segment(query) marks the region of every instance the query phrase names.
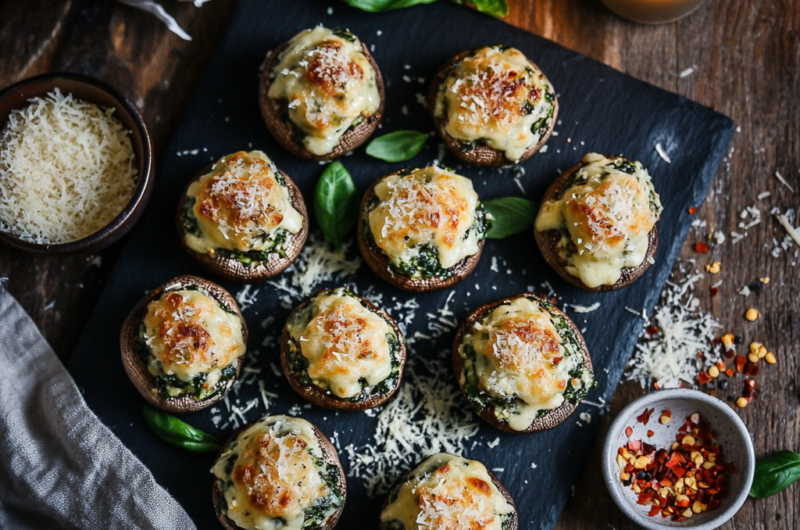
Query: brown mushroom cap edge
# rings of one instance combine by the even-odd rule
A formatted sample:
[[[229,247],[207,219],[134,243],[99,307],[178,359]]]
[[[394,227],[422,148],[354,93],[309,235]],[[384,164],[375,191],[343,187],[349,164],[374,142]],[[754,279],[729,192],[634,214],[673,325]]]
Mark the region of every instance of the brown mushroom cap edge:
[[[513,508],[506,530],[518,530],[518,526],[519,518],[516,506],[511,495],[508,491],[502,484],[492,471],[486,468],[487,473],[495,486],[505,499]],[[427,457],[425,457],[410,470],[401,476],[391,485],[381,508],[381,515],[389,505],[389,498],[394,490],[402,486],[408,479],[409,475],[421,465]],[[380,522],[379,530],[390,530],[390,526],[391,522]]]
[[[429,88],[427,99],[428,107],[436,128],[441,138],[452,154],[462,161],[467,163],[491,167],[512,166],[523,162],[531,157],[545,145],[553,132],[559,113],[559,103],[557,97],[553,101],[554,110],[548,127],[538,142],[527,149],[518,161],[513,161],[506,158],[505,152],[480,144],[476,144],[469,150],[463,149],[463,142],[450,136],[446,130],[446,120],[435,116],[436,103],[440,86],[447,76],[452,67],[465,58],[479,49],[479,48],[459,53],[444,64],[434,77]],[[526,57],[529,63],[538,71],[543,72],[535,63]]]
[[[207,294],[238,315],[241,322],[243,339],[246,345],[248,334],[248,330],[235,299],[224,289],[217,284],[196,276],[184,275],[175,278],[154,289],[139,301],[123,323],[120,336],[121,357],[125,371],[134,385],[145,400],[156,408],[172,413],[192,412],[206,408],[223,399],[240,375],[245,356],[239,357],[236,376],[227,381],[224,387],[212,396],[200,401],[195,400],[192,396],[183,396],[175,398],[164,397],[156,388],[156,380],[135,352],[136,344],[139,339],[139,328],[147,312],[147,305],[167,291],[179,290],[191,286],[198,286]]]
[[[356,297],[365,307],[385,320],[393,329],[398,339],[397,360],[399,364],[399,370],[396,383],[392,389],[384,395],[373,395],[362,401],[351,401],[342,399],[323,389],[313,384],[303,384],[290,366],[288,360],[290,335],[288,329],[288,324],[297,312],[308,306],[317,297],[331,291],[330,289],[321,289],[314,293],[291,312],[283,329],[281,337],[280,352],[281,369],[294,390],[308,401],[316,405],[327,409],[339,411],[361,411],[379,406],[389,400],[399,388],[401,384],[407,356],[406,344],[402,333],[395,321],[384,311],[361,297]]]
[[[377,128],[382,119],[385,106],[385,89],[382,75],[378,66],[366,45],[362,42],[362,52],[374,70],[378,90],[380,98],[380,105],[377,111],[371,116],[364,119],[361,123],[345,132],[338,143],[330,153],[323,155],[316,155],[307,150],[303,144],[295,141],[293,128],[281,119],[287,109],[288,101],[269,98],[269,90],[272,82],[271,75],[277,60],[281,53],[288,45],[288,41],[281,44],[266,56],[263,66],[263,71],[259,84],[259,103],[262,117],[270,133],[279,144],[294,155],[319,161],[335,159],[354,150],[367,141]]]
[[[182,194],[176,210],[176,224],[180,241],[185,250],[200,263],[204,269],[229,281],[246,283],[262,281],[279,274],[289,267],[299,256],[307,240],[309,228],[309,220],[305,202],[299,189],[291,178],[284,171],[278,170],[287,187],[291,204],[303,218],[303,225],[300,231],[295,234],[288,232],[284,246],[285,257],[281,257],[277,252],[270,253],[268,261],[249,267],[236,258],[225,257],[220,254],[199,253],[188,247],[185,242],[187,233],[183,218],[182,205],[191,184],[212,171],[214,164],[209,164],[197,173],[187,184]]]
[[[415,292],[431,291],[450,287],[462,280],[474,270],[480,259],[484,245],[484,240],[480,241],[478,252],[465,258],[450,268],[451,274],[447,279],[434,278],[412,278],[395,269],[390,263],[385,253],[374,243],[374,239],[367,237],[368,219],[372,203],[376,198],[374,190],[376,184],[382,180],[403,171],[403,169],[384,176],[372,183],[362,197],[359,219],[357,223],[357,239],[360,250],[367,264],[380,278],[394,286],[406,291]]]
[[[317,527],[311,530],[331,530],[336,526],[343,511],[346,499],[346,478],[336,450],[324,433],[312,424],[316,436],[326,464],[336,466],[339,488],[343,501],[338,510],[329,516],[324,525]],[[225,502],[221,486],[221,479],[217,478],[212,487],[212,502],[220,522],[226,530],[244,530],[225,514],[216,509],[220,502]],[[234,431],[219,451],[215,462],[221,457],[227,446],[243,432],[257,422],[251,422]]]
[[[557,248],[562,236],[559,230],[551,230],[540,232],[534,229],[535,240],[544,258],[557,274],[573,285],[587,291],[596,292],[606,292],[620,289],[634,282],[646,272],[654,259],[658,246],[658,237],[657,228],[655,225],[648,235],[648,246],[644,260],[639,266],[626,268],[622,268],[620,279],[612,285],[603,285],[592,288],[584,284],[582,280],[566,271],[565,267],[567,263],[561,259]],[[572,174],[585,164],[581,162],[565,172],[551,184],[541,200],[541,204],[561,198],[566,190],[565,185]],[[604,155],[610,158],[618,158],[613,155]]]
[[[546,416],[535,418],[529,427],[523,431],[518,431],[511,428],[506,420],[499,420],[495,415],[492,407],[487,407],[480,411],[476,411],[481,418],[491,425],[505,432],[517,434],[527,434],[551,429],[562,423],[577,409],[577,405],[565,400],[560,406],[552,410]],[[453,365],[455,374],[462,392],[464,392],[465,378],[463,377],[464,363],[459,353],[459,349],[463,341],[464,336],[470,331],[475,323],[494,309],[522,297],[540,302],[542,298],[532,293],[522,293],[517,295],[496,300],[480,307],[471,313],[458,330],[452,348]],[[589,352],[581,333],[569,317],[552,304],[552,311],[565,318],[574,332],[579,346],[583,352],[586,367],[593,372],[592,364]]]

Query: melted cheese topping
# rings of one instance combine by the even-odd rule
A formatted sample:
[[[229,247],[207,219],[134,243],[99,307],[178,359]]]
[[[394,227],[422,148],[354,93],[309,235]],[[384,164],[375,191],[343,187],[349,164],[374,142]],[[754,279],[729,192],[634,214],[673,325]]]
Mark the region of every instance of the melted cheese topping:
[[[533,300],[521,296],[509,304],[501,305],[489,313],[482,322],[475,322],[470,340],[476,352],[475,369],[480,389],[496,397],[516,397],[523,401],[512,412],[508,422],[512,429],[522,431],[528,428],[540,410],[553,410],[564,402],[563,394],[570,380],[569,372],[577,366],[574,357],[565,355],[561,339],[548,312]]]
[[[308,374],[316,385],[327,388],[335,395],[341,398],[353,398],[362,392],[361,379],[365,379],[369,386],[374,386],[392,374],[392,356],[387,336],[391,335],[397,339],[394,329],[381,317],[364,306],[359,299],[339,289],[315,298],[306,311],[302,311],[287,324],[291,336],[300,346],[301,353],[309,361]]]
[[[198,236],[187,232],[184,242],[193,250],[200,253],[213,253],[218,248],[242,251],[265,250],[278,230],[282,229],[294,234],[302,229],[304,218],[292,205],[288,188],[277,181],[278,172],[271,160],[262,151],[238,152],[221,158],[215,165],[211,172],[201,177],[190,185],[187,191],[187,197],[196,199],[192,210],[201,232]]]
[[[479,230],[470,230],[475,220],[475,212],[480,202],[470,180],[436,167],[413,170],[409,175],[391,175],[377,183],[374,190],[380,203],[369,213],[369,226],[376,244],[396,266],[418,256],[422,245],[430,244],[437,250],[441,267],[447,269],[480,250]]]
[[[519,50],[512,48],[502,50],[495,47],[485,47],[456,63],[439,89],[435,110],[435,117],[446,119],[445,130],[451,137],[464,142],[474,142],[479,141],[496,150],[503,151],[509,160],[518,161],[529,148],[538,143],[549,124],[535,131],[531,130],[538,121],[552,117],[554,89],[542,72],[535,68]]]
[[[381,522],[402,521],[406,530],[501,530],[504,517],[515,510],[494,484],[485,467],[480,462],[444,453],[430,457],[409,474],[409,478],[401,486],[394,501],[385,508],[381,515]]]
[[[323,457],[317,437],[311,424],[303,419],[284,416],[271,416],[262,419],[241,433],[224,451],[211,471],[216,476],[223,481],[223,495],[228,508],[227,516],[239,526],[247,530],[301,530],[304,520],[304,511],[314,506],[316,501],[330,494],[330,490],[323,481],[312,457],[319,459]],[[330,514],[337,509],[336,505],[331,507]]]
[[[319,26],[311,30],[305,30],[290,40],[286,48],[281,54],[272,72],[273,79],[269,91],[269,98],[288,100],[288,118],[306,135],[302,142],[309,152],[321,156],[332,152],[345,132],[358,120],[371,117],[379,110],[381,102],[376,79],[376,72],[364,54],[361,42],[347,33],[344,39],[340,33]]]
[[[592,288],[602,285],[612,285],[620,279],[622,269],[641,265],[646,257],[649,236],[663,209],[648,172],[638,163],[632,163],[633,174],[622,172],[614,165],[615,161],[628,162],[620,158],[610,158],[591,152],[583,158],[583,165],[576,174],[576,183],[564,191],[561,199],[547,202],[541,207],[535,223],[535,229],[540,232],[554,229],[569,232],[569,241],[563,236],[560,248],[567,272],[581,279],[585,285]],[[569,242],[575,247],[575,252],[569,252]]]
[[[246,348],[243,337],[241,319],[236,315],[224,311],[216,300],[200,291],[190,290],[180,290],[164,293],[160,298],[149,302],[144,320],[144,340],[151,353],[148,368],[153,376],[176,375],[181,381],[188,382],[201,373],[207,374],[204,387],[211,390],[219,381],[221,370],[244,355]]]

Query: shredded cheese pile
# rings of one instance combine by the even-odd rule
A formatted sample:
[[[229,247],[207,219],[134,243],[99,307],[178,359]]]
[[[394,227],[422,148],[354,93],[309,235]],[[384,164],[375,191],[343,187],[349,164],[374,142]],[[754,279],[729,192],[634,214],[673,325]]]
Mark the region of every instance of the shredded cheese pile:
[[[113,115],[113,109],[102,109],[91,103],[74,99],[71,94],[64,95],[57,88],[44,98],[33,98],[25,109],[12,111],[0,140],[0,229],[27,241],[57,244],[81,239],[103,228],[123,210],[132,196],[136,183],[137,170],[129,133]]]

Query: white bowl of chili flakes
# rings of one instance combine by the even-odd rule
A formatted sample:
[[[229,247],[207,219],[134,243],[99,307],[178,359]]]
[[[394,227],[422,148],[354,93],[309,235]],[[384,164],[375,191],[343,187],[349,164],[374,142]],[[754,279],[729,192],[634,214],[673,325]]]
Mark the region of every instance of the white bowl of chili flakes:
[[[751,437],[743,422],[727,403],[694,389],[657,390],[630,403],[612,423],[605,441],[603,471],[606,484],[616,504],[631,519],[646,529],[661,529],[667,527],[691,528],[696,530],[717,528],[733,517],[743,505],[750,491],[755,469],[755,456]]]

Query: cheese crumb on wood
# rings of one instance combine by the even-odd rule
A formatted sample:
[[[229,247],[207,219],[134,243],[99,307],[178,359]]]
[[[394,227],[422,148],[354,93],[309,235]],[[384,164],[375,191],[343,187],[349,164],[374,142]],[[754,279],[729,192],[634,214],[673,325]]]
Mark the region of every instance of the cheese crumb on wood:
[[[33,98],[27,107],[11,112],[0,140],[0,229],[24,240],[42,244],[60,244],[81,239],[101,229],[113,220],[126,206],[133,194],[137,178],[134,155],[129,133],[113,115],[114,109],[103,109],[93,104],[63,94],[57,88],[44,98]]]

